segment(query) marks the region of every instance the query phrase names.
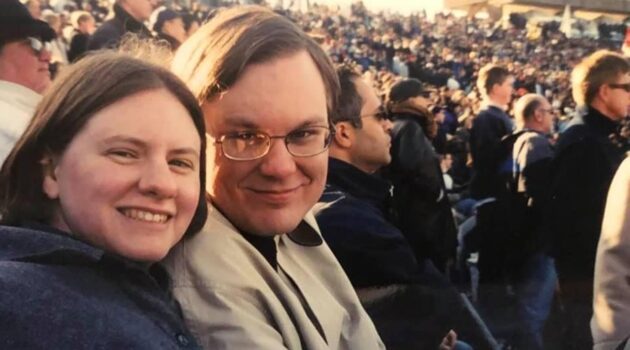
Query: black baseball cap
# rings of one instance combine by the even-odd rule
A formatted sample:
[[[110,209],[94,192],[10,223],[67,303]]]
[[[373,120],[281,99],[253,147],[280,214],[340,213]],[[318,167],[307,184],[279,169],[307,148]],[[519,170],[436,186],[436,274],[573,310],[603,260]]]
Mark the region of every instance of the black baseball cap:
[[[35,37],[45,41],[50,41],[56,37],[56,33],[46,22],[33,18],[26,7],[18,0],[0,0],[0,43],[28,37]]]

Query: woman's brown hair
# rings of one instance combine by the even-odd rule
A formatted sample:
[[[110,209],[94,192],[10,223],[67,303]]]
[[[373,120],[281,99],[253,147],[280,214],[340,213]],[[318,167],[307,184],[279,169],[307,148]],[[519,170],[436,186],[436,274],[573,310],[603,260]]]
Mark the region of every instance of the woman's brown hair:
[[[205,127],[202,113],[196,99],[177,77],[165,69],[121,53],[103,52],[85,58],[64,70],[49,89],[39,104],[29,125],[0,169],[0,223],[8,225],[19,225],[29,221],[49,223],[56,202],[49,199],[44,193],[42,187],[44,170],[41,161],[47,156],[61,156],[72,140],[97,112],[127,97],[140,92],[157,89],[165,89],[178,99],[189,113],[201,140],[200,169],[200,196],[197,209],[186,234],[199,231],[205,222],[207,215],[207,206],[205,198]]]

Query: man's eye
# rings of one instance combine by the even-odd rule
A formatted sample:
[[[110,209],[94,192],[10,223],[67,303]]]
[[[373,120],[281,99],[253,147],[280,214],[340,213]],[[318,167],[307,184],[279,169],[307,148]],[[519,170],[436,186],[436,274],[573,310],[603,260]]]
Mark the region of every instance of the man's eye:
[[[257,133],[249,132],[243,132],[239,133],[236,133],[228,136],[228,138],[235,140],[244,141],[253,141],[259,139],[264,138],[263,136]]]
[[[301,129],[303,130],[298,130],[290,133],[290,138],[293,139],[298,139],[307,138],[315,135],[316,131],[315,130],[307,129]]]

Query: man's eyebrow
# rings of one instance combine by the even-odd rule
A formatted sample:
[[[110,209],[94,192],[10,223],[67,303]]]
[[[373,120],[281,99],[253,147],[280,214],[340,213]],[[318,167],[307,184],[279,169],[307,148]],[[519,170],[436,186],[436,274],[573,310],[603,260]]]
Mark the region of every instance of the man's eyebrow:
[[[239,127],[247,129],[260,129],[261,127],[256,122],[251,120],[251,118],[236,116],[226,119],[225,124],[230,127]],[[328,119],[324,117],[320,116],[312,116],[305,120],[292,129],[298,129],[311,126],[328,126]]]

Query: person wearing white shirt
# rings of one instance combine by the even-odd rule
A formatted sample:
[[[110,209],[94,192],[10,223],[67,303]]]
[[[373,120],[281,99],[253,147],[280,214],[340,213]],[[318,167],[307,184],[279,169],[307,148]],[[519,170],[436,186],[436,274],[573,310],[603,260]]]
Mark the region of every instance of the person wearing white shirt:
[[[51,83],[49,68],[51,58],[50,41],[55,37],[55,33],[47,23],[33,18],[26,7],[17,0],[0,1],[0,165],[2,164],[28,124],[42,93]]]

